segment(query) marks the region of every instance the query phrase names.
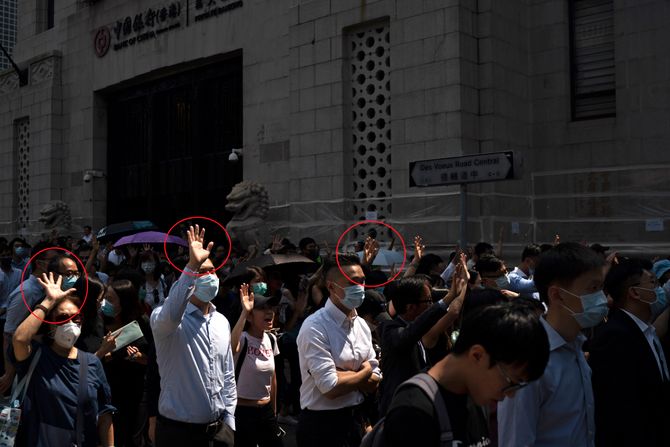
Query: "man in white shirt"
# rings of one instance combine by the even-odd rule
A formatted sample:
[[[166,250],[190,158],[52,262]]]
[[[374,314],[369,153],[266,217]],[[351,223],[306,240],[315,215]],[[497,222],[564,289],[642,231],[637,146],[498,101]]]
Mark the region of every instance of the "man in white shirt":
[[[652,269],[651,262],[624,258],[612,267],[605,279],[605,288],[613,300],[614,305],[610,312],[607,322],[597,328],[591,341],[589,363],[592,370],[592,379],[595,404],[596,446],[630,445],[649,446],[670,446],[670,433],[667,422],[670,418],[670,411],[667,404],[670,394],[670,376],[666,359],[652,322],[667,306],[664,290],[660,287]]]
[[[374,393],[381,379],[381,375],[372,342],[370,330],[364,320],[358,317],[355,309],[363,302],[365,292],[364,285],[365,277],[357,256],[339,255],[341,271],[334,261],[327,262],[324,267],[329,298],[325,306],[306,319],[301,328],[297,341],[302,381],[300,392],[301,413],[297,430],[297,443],[299,447],[323,446],[328,447],[352,447],[360,445],[362,429],[357,409],[364,399],[364,393]]]

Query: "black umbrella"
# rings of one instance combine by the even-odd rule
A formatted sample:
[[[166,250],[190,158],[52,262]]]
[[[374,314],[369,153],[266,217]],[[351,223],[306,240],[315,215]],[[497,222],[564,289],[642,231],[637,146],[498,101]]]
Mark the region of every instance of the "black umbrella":
[[[248,267],[259,267],[265,270],[277,270],[283,275],[296,275],[312,273],[318,269],[319,264],[304,256],[296,254],[269,254],[263,255],[248,261],[245,261],[236,266],[224,282],[228,284],[240,284],[248,281],[254,276],[246,271]]]
[[[99,230],[97,234],[97,239],[102,242],[106,242],[108,240],[116,240],[124,236],[146,231],[157,230],[159,229],[152,221],[128,221],[127,222],[117,223],[109,225]]]

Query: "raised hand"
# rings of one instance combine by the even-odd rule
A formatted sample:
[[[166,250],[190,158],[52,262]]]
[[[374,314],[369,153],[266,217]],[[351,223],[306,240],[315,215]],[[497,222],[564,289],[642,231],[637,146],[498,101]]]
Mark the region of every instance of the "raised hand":
[[[332,254],[332,251],[328,244],[328,242],[324,240],[322,245],[325,251],[326,257],[330,258]]]
[[[53,272],[49,272],[49,274],[43,273],[41,278],[36,278],[45,291],[46,296],[45,300],[53,301],[76,293],[76,289],[72,288],[65,291],[61,291],[62,276],[58,275],[57,279],[55,281]]]
[[[560,242],[560,235],[558,234],[556,234],[554,238],[553,245],[555,246],[559,244]]]
[[[205,229],[200,227],[196,224],[195,229],[191,225],[187,231],[187,236],[189,247],[189,261],[188,265],[191,270],[198,271],[203,262],[208,259],[210,253],[213,247],[214,243],[210,241],[205,247],[204,241]]]
[[[423,257],[425,249],[425,245],[423,243],[421,236],[417,235],[414,239],[414,257],[413,261],[419,262],[422,257]]]
[[[282,237],[278,234],[273,235],[271,250],[272,253],[278,253],[283,247],[282,241]]]
[[[379,244],[376,240],[369,236],[365,239],[364,251],[364,255],[363,264],[368,266],[372,264],[377,255],[379,251]]]
[[[152,245],[144,243],[143,246],[142,251],[147,252],[153,251],[152,250],[151,246]]]
[[[240,301],[243,309],[246,313],[250,313],[253,309],[254,305],[254,295],[253,291],[248,284],[245,283],[240,286]]]

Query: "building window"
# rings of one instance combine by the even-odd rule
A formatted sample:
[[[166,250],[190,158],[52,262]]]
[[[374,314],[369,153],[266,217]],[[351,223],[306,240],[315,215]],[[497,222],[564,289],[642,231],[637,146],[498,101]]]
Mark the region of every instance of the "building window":
[[[15,198],[17,213],[17,221],[19,229],[26,228],[29,222],[29,191],[30,177],[29,173],[30,157],[30,120],[28,116],[14,121],[14,141],[16,162],[15,187],[16,194]]]
[[[12,55],[16,40],[16,7],[16,0],[2,0],[0,3],[0,42],[10,55]],[[11,67],[9,60],[0,51],[0,72]]]
[[[37,0],[36,7],[36,13],[37,33],[43,32],[54,27],[54,0]]]
[[[388,23],[376,23],[362,28],[353,29],[348,33],[349,63],[350,102],[352,113],[351,120],[353,156],[353,169],[354,215],[363,220],[366,216],[366,212],[376,212],[379,220],[388,219],[391,213],[390,197],[392,188],[391,173],[391,139],[390,120],[391,116],[390,73],[390,36]],[[358,227],[353,232],[364,232],[366,228]]]
[[[571,80],[572,96],[572,120],[580,120],[616,116],[615,58],[614,25],[614,0],[571,0],[570,5]]]

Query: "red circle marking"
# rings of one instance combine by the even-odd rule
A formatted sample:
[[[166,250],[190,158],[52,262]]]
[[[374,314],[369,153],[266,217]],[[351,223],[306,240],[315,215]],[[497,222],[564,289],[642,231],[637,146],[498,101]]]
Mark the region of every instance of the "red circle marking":
[[[55,246],[53,247],[45,248],[32,255],[22,272],[20,288],[23,302],[26,307],[33,316],[44,323],[55,325],[60,325],[71,320],[71,319],[80,314],[88,297],[88,274],[82,261],[72,252],[64,248]],[[37,316],[27,303],[23,286],[25,276],[28,266],[32,263],[33,259],[39,255],[39,254],[51,250],[59,250],[64,251],[73,256],[82,267],[85,277],[85,295],[78,312],[74,314],[66,320],[55,322],[48,321]]]
[[[339,270],[347,280],[353,284],[360,285],[366,288],[376,288],[385,286],[396,279],[401,273],[406,262],[407,252],[404,239],[400,233],[393,227],[385,222],[374,220],[364,220],[354,224],[344,231],[338,240],[336,248],[336,262]],[[361,225],[365,225],[368,224],[372,224],[381,225],[393,231],[401,242],[403,250],[403,261],[397,273],[392,278],[381,284],[376,285],[372,284],[373,285],[359,283],[351,279],[343,270],[340,264],[339,257],[339,247],[345,235],[354,228]]]
[[[164,253],[167,259],[171,266],[182,273],[192,276],[199,277],[212,272],[194,274],[183,270],[176,266],[171,260],[167,252],[167,240],[170,234],[176,226],[185,221],[195,219],[203,219],[212,222],[221,228],[225,234],[228,241],[229,247],[227,255],[221,265],[215,268],[214,271],[215,272],[224,266],[228,260],[232,252],[232,242],[229,234],[223,225],[217,221],[213,219],[207,217],[201,216],[191,216],[178,221],[173,225],[167,233],[164,239],[163,246],[164,244]]]

